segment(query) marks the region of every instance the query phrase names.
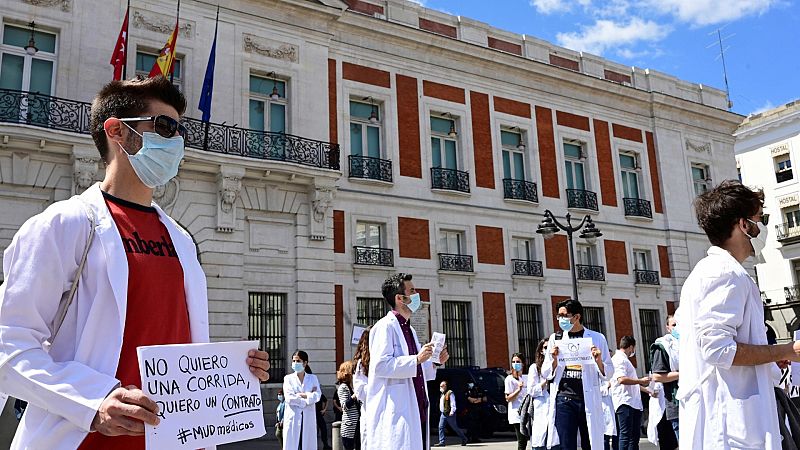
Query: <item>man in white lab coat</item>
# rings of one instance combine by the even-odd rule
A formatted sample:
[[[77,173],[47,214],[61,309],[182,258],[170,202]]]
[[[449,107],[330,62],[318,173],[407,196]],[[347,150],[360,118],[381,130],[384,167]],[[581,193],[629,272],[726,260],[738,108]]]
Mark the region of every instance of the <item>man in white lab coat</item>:
[[[580,431],[582,449],[600,450],[604,448],[603,436],[606,427],[600,388],[601,383],[607,382],[613,373],[613,366],[607,342],[603,335],[582,326],[583,308],[579,300],[569,299],[556,304],[560,332],[551,335],[548,342],[548,350],[542,368],[542,376],[553,381],[550,385],[550,403],[547,448],[560,444],[562,450],[575,450],[577,446],[577,436]],[[555,344],[556,340],[567,340],[576,338],[590,338],[593,345],[592,349],[593,363],[567,366],[558,363],[558,349]]]
[[[724,181],[714,189],[703,194],[694,201],[698,221],[713,245],[708,251],[708,255],[697,264],[683,286],[680,304],[676,317],[680,329],[679,344],[680,381],[678,390],[680,431],[679,442],[681,449],[755,449],[776,450],[782,448],[773,387],[780,372],[775,362],[783,360],[799,360],[800,342],[768,346],[761,298],[758,288],[742,265],[746,259],[755,256],[757,263],[766,240],[766,217],[763,213],[763,192],[755,192],[736,181]]]
[[[366,406],[367,450],[420,450],[429,448],[429,408],[426,381],[435,379],[435,368],[431,360],[433,347],[431,343],[420,345],[415,331],[409,321],[413,313],[419,309],[421,300],[412,282],[412,275],[400,273],[390,277],[383,283],[382,294],[392,310],[372,327],[369,337],[370,359]],[[441,364],[445,363],[449,357],[445,346],[440,356]]]
[[[114,82],[103,87],[91,106],[91,126],[96,146],[106,165],[105,179],[78,197],[55,203],[23,225],[3,255],[4,284],[0,288],[0,391],[30,402],[12,443],[14,449],[63,449],[144,448],[144,423],[157,424],[157,405],[142,393],[135,347],[142,345],[207,342],[209,338],[206,283],[191,236],[152,202],[153,189],[175,176],[183,154],[185,129],[178,122],[187,105],[184,96],[164,77]],[[253,373],[265,381],[269,366],[266,352],[251,350],[245,357]],[[72,302],[62,302],[76,278],[79,282]],[[56,317],[61,305],[68,305],[63,323]],[[82,271],[77,270],[87,248],[86,264]],[[95,218],[95,233],[91,234],[90,216]]]

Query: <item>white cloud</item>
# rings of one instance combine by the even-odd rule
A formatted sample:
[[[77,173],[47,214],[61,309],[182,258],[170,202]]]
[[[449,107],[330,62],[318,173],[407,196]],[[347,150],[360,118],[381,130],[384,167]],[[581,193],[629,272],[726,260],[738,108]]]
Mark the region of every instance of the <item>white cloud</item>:
[[[771,101],[767,100],[764,104],[757,108],[753,111],[748,114],[751,115],[762,113],[769,110],[773,109],[776,107]]]
[[[652,8],[659,13],[672,15],[680,21],[692,24],[697,26],[710,25],[734,21],[746,16],[764,13],[771,7],[777,4],[779,0],[645,0],[641,6]]]
[[[651,20],[645,21],[639,18],[633,18],[627,23],[619,23],[609,20],[597,20],[592,26],[583,26],[580,32],[564,33],[558,33],[556,37],[560,45],[578,51],[583,51],[599,55],[610,49],[623,48],[641,42],[656,42],[666,37],[671,30],[669,26],[659,24]]]
[[[569,0],[530,0],[530,5],[536,8],[539,13],[546,14],[551,14],[557,12],[561,12],[568,11],[571,7]]]

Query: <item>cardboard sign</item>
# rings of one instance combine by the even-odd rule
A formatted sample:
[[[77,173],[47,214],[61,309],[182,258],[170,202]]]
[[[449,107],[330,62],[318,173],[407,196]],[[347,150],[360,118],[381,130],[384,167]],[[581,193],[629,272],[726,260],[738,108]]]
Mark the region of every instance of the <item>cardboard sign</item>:
[[[159,405],[160,424],[156,427],[145,424],[146,449],[194,449],[260,437],[266,433],[263,418],[263,409],[258,378],[250,372],[246,362],[247,354],[250,349],[258,348],[258,341],[171,345],[137,347],[143,393]]]
[[[354,324],[352,332],[351,345],[356,346],[359,342],[363,334],[367,327],[363,325]]]
[[[433,363],[437,364],[441,364],[441,353],[444,348],[445,342],[445,334],[437,332],[433,332],[431,343],[433,343],[432,355],[430,359]]]
[[[566,340],[555,340],[554,343],[559,350],[558,355],[558,365],[566,365],[591,364],[594,360],[591,354],[591,349],[593,345],[591,338],[575,338]]]

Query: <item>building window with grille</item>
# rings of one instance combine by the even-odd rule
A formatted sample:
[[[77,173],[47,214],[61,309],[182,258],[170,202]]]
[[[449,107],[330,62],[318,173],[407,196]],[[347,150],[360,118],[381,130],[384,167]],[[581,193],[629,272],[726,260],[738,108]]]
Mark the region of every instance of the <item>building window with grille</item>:
[[[472,335],[471,306],[469,302],[449,301],[442,301],[443,330],[447,338],[447,344],[450,357],[447,365],[451,367],[468,366],[473,365],[474,361],[472,350]]]
[[[269,382],[281,382],[286,372],[286,361],[287,357],[286,350],[287,345],[286,338],[286,315],[287,295],[282,293],[270,293],[250,292],[248,310],[248,339],[260,341],[259,348],[268,350],[270,367],[269,372]]]
[[[523,353],[528,360],[532,362],[535,360],[535,351],[538,344],[539,340],[543,338],[542,309],[541,305],[531,304],[523,304],[521,303],[516,305],[516,313],[518,336],[518,350]]]
[[[789,154],[786,153],[781,155],[774,157],[774,161],[776,177],[776,181],[779,183],[793,179],[792,162]]]
[[[249,128],[255,130],[276,133],[287,133],[287,82],[274,77],[257,76],[251,74],[249,80]]]
[[[135,75],[147,78],[153,67],[158,57],[158,52],[151,52],[137,51],[136,56],[136,64]],[[171,78],[174,85],[180,90],[182,90],[182,60],[176,56],[173,62],[174,69]]]
[[[587,190],[586,178],[584,168],[585,154],[585,144],[578,141],[570,140],[563,143],[563,147],[565,162],[565,173],[567,184],[567,189],[583,190]]]
[[[606,334],[606,329],[604,311],[603,307],[593,307],[583,306],[583,312],[582,325],[586,328],[604,335]]]
[[[55,69],[57,54],[57,38],[56,34],[38,30],[34,31],[34,37],[38,52],[34,55],[28,55],[25,50],[30,38],[30,29],[20,26],[4,24],[2,28],[2,39],[0,46],[0,88],[18,91],[30,92],[26,101],[16,105],[4,105],[0,111],[0,118],[11,121],[25,121],[37,124],[49,124],[49,102],[47,97],[38,97],[35,92],[46,96],[53,95],[55,88]]]
[[[661,334],[662,330],[662,323],[660,319],[660,315],[659,310],[641,309],[639,311],[641,330],[641,339],[640,348],[642,348],[645,356],[645,372],[649,373],[652,363],[650,355],[650,347]]]
[[[356,297],[356,322],[361,325],[370,326],[374,325],[379,320],[387,314],[389,310],[389,306],[383,298],[361,297]]]
[[[503,164],[504,175],[504,179],[511,179],[521,181],[526,180],[525,157],[525,149],[522,132],[518,131],[501,129],[501,140]]]
[[[365,222],[358,221],[356,225],[356,246],[362,247],[379,248],[383,247],[384,239],[384,224],[381,223]]]
[[[458,153],[456,124],[456,120],[448,114],[447,116],[431,115],[430,122],[432,161],[432,167],[455,170],[459,170],[458,157]]]
[[[640,167],[638,161],[638,155],[631,153],[621,153],[619,157],[624,198],[639,199],[640,198],[640,182],[639,177]]]
[[[380,107],[372,101],[368,103],[366,102],[372,99],[368,98],[364,101],[350,100],[350,153],[354,156],[360,156],[380,159],[382,155],[381,148],[381,139],[382,131]]]
[[[708,165],[699,163],[693,163],[691,166],[691,173],[696,197],[706,192],[710,189],[711,185],[710,169]]]

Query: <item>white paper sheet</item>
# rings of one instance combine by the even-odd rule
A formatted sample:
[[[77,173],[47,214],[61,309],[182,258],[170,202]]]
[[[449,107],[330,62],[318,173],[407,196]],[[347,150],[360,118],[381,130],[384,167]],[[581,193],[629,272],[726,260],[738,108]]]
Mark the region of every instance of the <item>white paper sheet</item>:
[[[433,353],[432,351],[431,361],[437,364],[441,364],[441,353],[444,348],[445,344],[445,334],[437,332],[434,332],[432,336],[431,343],[433,343]]]
[[[558,355],[558,365],[580,365],[591,364],[594,360],[591,354],[591,349],[593,345],[591,338],[575,338],[566,340],[555,340],[554,343],[559,350]]]

